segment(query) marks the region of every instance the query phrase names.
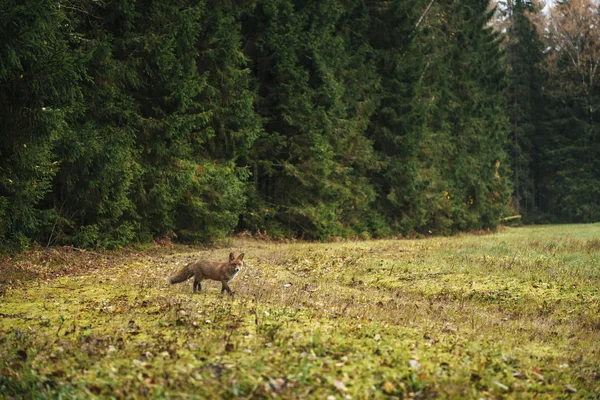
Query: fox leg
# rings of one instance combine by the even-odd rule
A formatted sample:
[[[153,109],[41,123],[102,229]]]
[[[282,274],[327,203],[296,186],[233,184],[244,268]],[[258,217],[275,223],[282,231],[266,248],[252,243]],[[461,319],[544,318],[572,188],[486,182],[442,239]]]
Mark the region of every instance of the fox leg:
[[[196,293],[200,291],[201,289],[201,281],[195,279],[193,285],[193,293]]]
[[[229,295],[233,297],[233,293],[229,287],[226,282],[222,282],[222,288],[221,293],[222,295],[224,291],[227,291]]]

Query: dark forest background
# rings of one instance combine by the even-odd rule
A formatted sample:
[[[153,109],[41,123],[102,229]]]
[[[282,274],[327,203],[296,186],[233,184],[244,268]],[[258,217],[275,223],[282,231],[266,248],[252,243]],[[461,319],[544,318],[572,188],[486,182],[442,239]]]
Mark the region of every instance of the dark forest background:
[[[0,0],[0,250],[19,250],[32,244],[111,248],[163,237],[208,242],[235,231],[262,232],[271,236],[322,239],[334,237],[442,234],[497,227],[503,217],[521,214],[525,222],[600,222],[600,147],[599,104],[600,23],[597,4],[590,0],[561,1],[542,12],[543,4],[518,0],[491,4],[484,0],[316,0],[168,0]]]

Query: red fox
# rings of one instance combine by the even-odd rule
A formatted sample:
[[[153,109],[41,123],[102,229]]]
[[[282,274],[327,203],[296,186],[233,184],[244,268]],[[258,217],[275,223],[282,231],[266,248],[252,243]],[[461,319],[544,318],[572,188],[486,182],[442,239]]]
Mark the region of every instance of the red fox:
[[[228,262],[220,262],[208,260],[200,260],[189,264],[169,278],[169,282],[173,284],[182,282],[194,276],[193,289],[193,294],[201,290],[201,280],[206,279],[220,281],[222,284],[221,294],[226,290],[231,297],[233,293],[229,287],[228,282],[234,279],[243,266],[244,253],[242,253],[236,258],[233,253],[230,253]]]

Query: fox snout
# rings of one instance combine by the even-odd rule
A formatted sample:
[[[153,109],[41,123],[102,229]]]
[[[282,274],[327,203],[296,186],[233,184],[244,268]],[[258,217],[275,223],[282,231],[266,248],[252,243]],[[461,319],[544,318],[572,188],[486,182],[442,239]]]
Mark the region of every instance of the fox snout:
[[[233,280],[241,270],[241,266],[239,265],[233,265],[229,273],[229,280]]]

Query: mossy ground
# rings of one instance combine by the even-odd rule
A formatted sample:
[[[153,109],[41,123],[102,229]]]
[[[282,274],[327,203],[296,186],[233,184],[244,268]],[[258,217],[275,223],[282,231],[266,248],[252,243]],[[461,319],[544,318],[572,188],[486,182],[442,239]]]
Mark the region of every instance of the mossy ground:
[[[175,246],[96,254],[88,252],[37,251],[4,261],[0,267],[11,273],[0,284],[0,397],[35,398],[51,397],[182,398],[436,398],[598,398],[600,387],[600,224],[584,225],[506,228],[495,234],[409,240],[354,241],[335,243],[281,243],[234,239],[218,248],[203,249]],[[169,286],[167,276],[194,258],[225,259],[230,251],[245,251],[246,267],[231,284],[235,298],[220,294],[220,283],[204,281],[202,293],[193,295],[190,282]]]

